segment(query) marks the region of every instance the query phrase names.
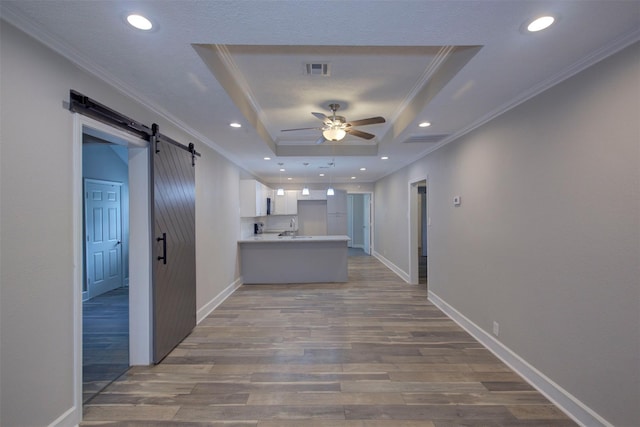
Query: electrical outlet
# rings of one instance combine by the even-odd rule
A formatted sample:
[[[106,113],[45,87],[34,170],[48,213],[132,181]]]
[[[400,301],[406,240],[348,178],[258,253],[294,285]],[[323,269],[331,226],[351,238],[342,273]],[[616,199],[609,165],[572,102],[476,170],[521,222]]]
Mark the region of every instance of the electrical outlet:
[[[493,333],[495,336],[499,336],[499,323],[495,321],[493,321]]]
[[[461,196],[455,196],[453,199],[453,203],[456,207],[461,205]]]

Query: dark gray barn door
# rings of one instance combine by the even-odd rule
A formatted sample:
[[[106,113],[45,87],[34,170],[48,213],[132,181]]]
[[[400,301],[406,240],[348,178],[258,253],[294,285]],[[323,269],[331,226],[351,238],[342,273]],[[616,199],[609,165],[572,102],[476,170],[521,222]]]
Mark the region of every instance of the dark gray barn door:
[[[195,257],[195,168],[192,164],[192,154],[184,149],[159,140],[152,156],[154,238],[153,245],[153,358],[155,363],[159,362],[192,331],[196,322],[196,280]]]

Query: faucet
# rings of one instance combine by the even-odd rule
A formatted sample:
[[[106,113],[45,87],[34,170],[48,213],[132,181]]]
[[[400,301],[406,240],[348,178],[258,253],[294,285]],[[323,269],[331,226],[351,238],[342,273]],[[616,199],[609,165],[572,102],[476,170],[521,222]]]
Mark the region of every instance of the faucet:
[[[295,230],[296,222],[296,221],[295,217],[292,217],[290,221],[290,227],[292,231]]]

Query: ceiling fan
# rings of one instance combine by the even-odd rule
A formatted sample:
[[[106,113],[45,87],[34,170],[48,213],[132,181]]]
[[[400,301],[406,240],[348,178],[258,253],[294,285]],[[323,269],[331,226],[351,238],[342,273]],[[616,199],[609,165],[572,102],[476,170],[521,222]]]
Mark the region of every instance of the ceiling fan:
[[[306,128],[284,129],[283,132],[316,129],[322,131],[322,136],[316,142],[317,145],[326,141],[339,141],[343,139],[347,133],[354,136],[368,140],[372,139],[376,136],[370,133],[354,129],[355,126],[361,126],[374,124],[385,123],[385,119],[379,116],[347,122],[344,116],[336,116],[336,112],[341,106],[336,103],[329,104],[332,115],[327,117],[324,113],[314,112],[310,113],[324,122],[322,127],[312,127]]]

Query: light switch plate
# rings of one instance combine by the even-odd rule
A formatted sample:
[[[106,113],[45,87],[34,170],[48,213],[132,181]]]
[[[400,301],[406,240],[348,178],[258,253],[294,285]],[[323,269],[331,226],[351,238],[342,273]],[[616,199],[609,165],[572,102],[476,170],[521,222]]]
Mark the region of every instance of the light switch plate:
[[[454,206],[460,206],[461,204],[461,196],[454,196],[453,201]]]

